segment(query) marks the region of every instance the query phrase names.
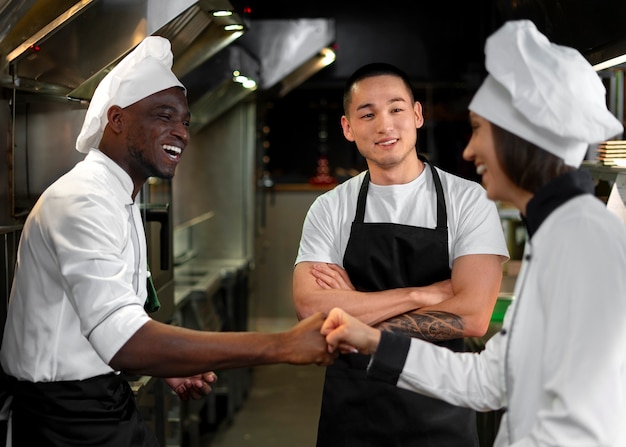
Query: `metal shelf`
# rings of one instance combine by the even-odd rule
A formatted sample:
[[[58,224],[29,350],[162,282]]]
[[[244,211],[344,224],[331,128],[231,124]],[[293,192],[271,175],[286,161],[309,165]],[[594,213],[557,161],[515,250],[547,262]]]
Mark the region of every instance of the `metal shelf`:
[[[610,182],[614,182],[618,174],[622,173],[626,173],[626,167],[608,166],[602,165],[595,162],[591,162],[585,161],[581,164],[581,168],[586,169],[591,173],[592,177],[596,180],[602,180]]]

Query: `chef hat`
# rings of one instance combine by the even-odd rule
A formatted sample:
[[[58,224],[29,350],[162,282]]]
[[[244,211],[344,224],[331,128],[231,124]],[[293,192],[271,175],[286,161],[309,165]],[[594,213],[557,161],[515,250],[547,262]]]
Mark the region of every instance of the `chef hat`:
[[[107,116],[108,109],[114,105],[124,108],[155,93],[176,86],[185,88],[171,70],[173,62],[173,57],[169,40],[156,36],[148,36],[137,47],[122,60],[105,76],[96,89],[92,98],[80,133],[76,142],[76,148],[79,152],[86,153],[93,147],[98,147],[105,127],[108,121]]]
[[[469,109],[491,122],[563,159],[568,166],[579,167],[587,151],[589,144],[606,140],[622,132],[624,127],[606,108],[605,89],[598,75],[578,51],[572,48],[553,44],[529,20],[509,21],[488,38],[485,47],[486,67],[489,74],[470,103]]]

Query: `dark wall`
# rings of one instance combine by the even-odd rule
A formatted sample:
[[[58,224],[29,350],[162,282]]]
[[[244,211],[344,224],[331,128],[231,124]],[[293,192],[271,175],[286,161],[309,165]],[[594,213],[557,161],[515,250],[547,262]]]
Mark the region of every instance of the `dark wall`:
[[[339,59],[317,79],[330,82],[347,78],[355,69],[364,64],[376,60],[398,64],[410,75],[417,80],[430,80],[457,79],[471,66],[482,63],[482,50],[485,38],[497,25],[496,10],[493,0],[416,1],[388,0],[377,5],[366,4],[362,1],[346,0],[341,1],[321,0],[313,2],[298,2],[283,0],[232,0],[233,5],[242,11],[246,5],[250,7],[249,13],[240,13],[254,26],[254,19],[285,19],[321,17],[334,19],[336,26],[336,49]]]
[[[263,110],[259,117],[266,131],[263,135],[267,165],[274,181],[278,183],[305,183],[316,176],[320,157],[327,158],[332,175],[340,181],[357,173],[366,168],[365,162],[358,152],[355,145],[344,138],[340,123],[342,113],[342,88],[302,88],[293,91],[278,101],[268,101],[262,104]],[[418,150],[442,168],[468,178],[475,178],[471,164],[462,160],[461,154],[470,134],[467,118],[467,106],[474,90],[463,85],[449,84],[433,85],[417,84],[414,88],[416,99],[422,103],[426,124],[418,133]]]
[[[276,182],[306,182],[315,175],[320,156],[327,156],[332,173],[340,178],[365,167],[355,147],[343,138],[340,126],[342,86],[348,76],[361,65],[375,61],[390,62],[404,69],[413,80],[416,98],[422,102],[427,125],[419,133],[418,151],[427,153],[441,167],[469,178],[475,178],[472,167],[461,160],[461,153],[469,136],[467,121],[467,104],[485,76],[483,51],[485,39],[507,20],[529,18],[554,42],[575,47],[584,54],[621,42],[626,34],[620,24],[626,22],[626,0],[493,0],[408,2],[388,0],[376,7],[349,0],[338,2],[327,0],[308,2],[249,0],[234,0],[233,5],[250,5],[249,19],[278,18],[327,17],[335,19],[337,60],[284,97],[259,100],[259,127],[267,129],[262,135],[264,163]]]
[[[626,19],[626,2],[621,0],[494,0],[495,12],[499,24],[506,20],[527,19],[532,20],[540,30],[556,43],[573,47],[585,55],[603,48],[616,44],[625,39],[624,23]]]
[[[359,67],[370,62],[388,62],[403,68],[414,82],[415,98],[422,102],[428,125],[419,133],[419,151],[430,155],[440,166],[453,171],[465,172],[460,154],[468,136],[466,108],[471,95],[482,79],[482,51],[484,36],[491,28],[491,7],[489,1],[459,2],[459,7],[452,11],[440,2],[400,2],[391,0],[385,4],[387,15],[381,15],[379,11],[361,6],[349,7],[350,2],[337,2],[331,16],[335,22],[336,35],[335,48],[337,58],[335,62],[321,71],[284,97],[259,101],[260,127],[268,129],[262,134],[266,164],[274,181],[280,183],[305,183],[316,176],[320,157],[327,157],[332,175],[340,181],[365,168],[365,163],[353,144],[344,139],[340,124],[343,82]]]

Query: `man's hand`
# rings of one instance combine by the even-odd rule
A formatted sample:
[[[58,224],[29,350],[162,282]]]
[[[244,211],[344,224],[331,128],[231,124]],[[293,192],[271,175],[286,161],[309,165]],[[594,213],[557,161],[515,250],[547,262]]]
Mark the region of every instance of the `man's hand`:
[[[164,379],[169,386],[174,390],[181,400],[186,401],[190,399],[197,400],[208,394],[212,391],[211,385],[217,381],[217,376],[213,371],[185,378],[168,378]]]
[[[329,366],[339,354],[329,351],[324,337],[320,332],[324,320],[324,316],[320,311],[302,320],[289,330],[284,333],[285,346],[288,351],[288,362],[292,364],[308,364],[315,363],[322,366]]]
[[[335,264],[317,263],[313,265],[311,273],[315,278],[318,285],[324,289],[332,289],[355,290],[345,269]]]
[[[352,353],[371,354],[375,352],[380,341],[381,331],[371,327],[345,312],[339,308],[333,308],[321,328],[321,333],[326,337],[326,341],[330,352]]]

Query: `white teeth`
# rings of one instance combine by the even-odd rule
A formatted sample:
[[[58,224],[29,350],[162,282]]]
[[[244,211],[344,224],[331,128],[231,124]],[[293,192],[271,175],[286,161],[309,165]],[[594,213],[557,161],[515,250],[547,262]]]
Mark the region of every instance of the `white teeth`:
[[[483,164],[481,164],[476,167],[476,172],[478,175],[482,175],[486,170],[487,169],[485,165]]]
[[[392,140],[380,143],[380,145],[389,145],[393,144],[397,142],[397,139],[393,139],[395,140]]]
[[[169,152],[171,152],[178,155],[179,154],[182,152],[182,149],[178,147],[169,145],[162,145],[163,149]]]

